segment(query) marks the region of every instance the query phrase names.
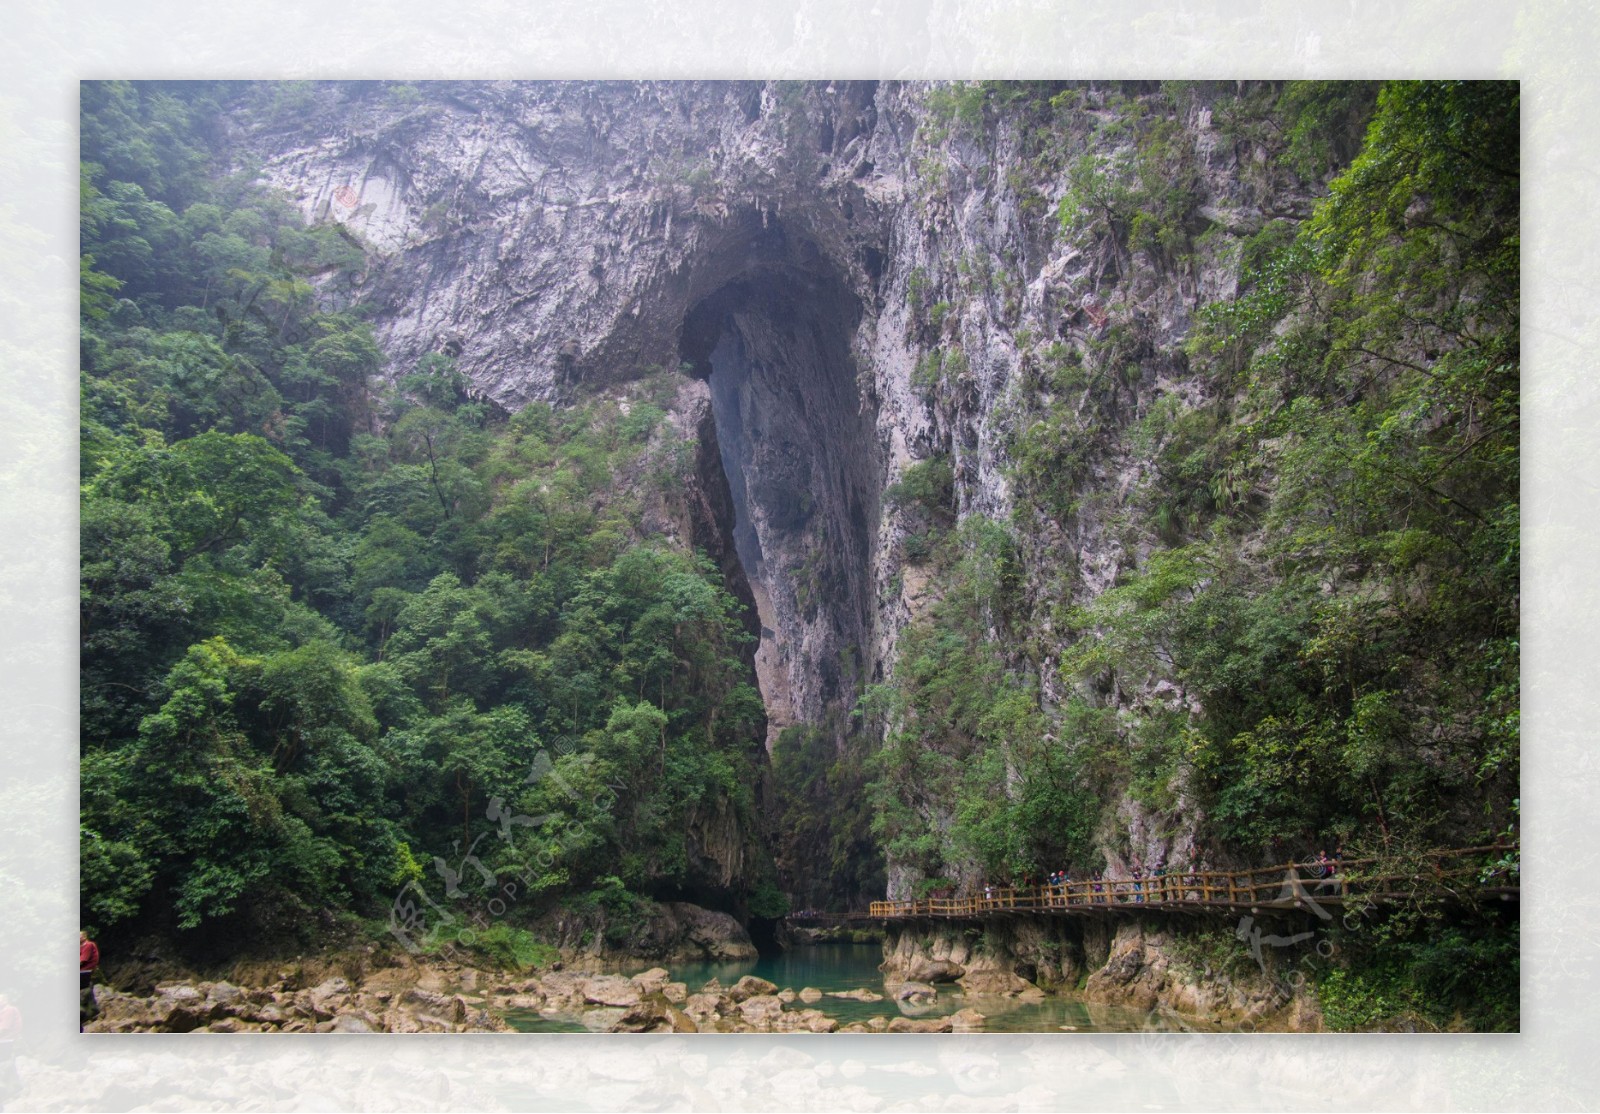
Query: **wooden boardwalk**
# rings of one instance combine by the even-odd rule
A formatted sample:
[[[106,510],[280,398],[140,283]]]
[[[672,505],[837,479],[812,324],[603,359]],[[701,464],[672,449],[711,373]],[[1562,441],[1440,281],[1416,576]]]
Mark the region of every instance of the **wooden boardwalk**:
[[[1376,860],[1351,860],[1340,863],[1334,879],[1316,877],[1314,864],[1292,863],[1235,872],[1172,872],[1140,880],[1120,879],[1025,887],[987,887],[983,892],[964,897],[872,902],[867,913],[825,913],[810,911],[789,916],[792,922],[822,924],[926,918],[975,920],[1012,915],[1095,916],[1150,912],[1199,915],[1211,911],[1279,911],[1331,916],[1333,911],[1416,898],[1461,900],[1470,895],[1509,901],[1519,898],[1519,887],[1512,881],[1485,873],[1497,858],[1516,849],[1510,845],[1427,852],[1408,873],[1384,872]]]

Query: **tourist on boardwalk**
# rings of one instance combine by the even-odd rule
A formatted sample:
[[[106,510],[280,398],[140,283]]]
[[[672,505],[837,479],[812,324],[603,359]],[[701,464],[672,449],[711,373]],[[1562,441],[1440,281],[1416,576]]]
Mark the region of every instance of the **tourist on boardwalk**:
[[[1103,902],[1104,898],[1104,889],[1101,870],[1095,870],[1091,876],[1091,900],[1096,903]]]
[[[1341,891],[1336,862],[1323,850],[1318,853],[1314,874],[1320,880],[1315,890],[1315,894],[1337,894]]]
[[[89,939],[88,932],[80,930],[80,1030],[83,1022],[91,1020],[98,1015],[98,1006],[93,987],[93,979],[100,962],[100,954],[96,943]]]

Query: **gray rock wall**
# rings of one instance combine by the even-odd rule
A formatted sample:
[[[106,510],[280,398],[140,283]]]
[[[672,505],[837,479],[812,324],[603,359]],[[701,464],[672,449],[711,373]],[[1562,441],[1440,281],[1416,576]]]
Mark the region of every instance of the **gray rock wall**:
[[[477,391],[509,407],[607,389],[654,369],[680,369],[686,381],[676,422],[701,438],[701,516],[683,531],[714,554],[756,611],[756,670],[770,717],[769,741],[789,723],[829,725],[844,746],[852,707],[864,684],[893,674],[898,633],[939,594],[938,581],[899,554],[905,524],[882,497],[908,464],[942,451],[953,463],[959,514],[1012,520],[1007,448],[1027,368],[1050,343],[1087,350],[1109,320],[1133,338],[1131,377],[1097,429],[1089,498],[1068,525],[1037,518],[1018,524],[1030,592],[1061,591],[1080,601],[1103,591],[1152,539],[1117,514],[1151,474],[1150,450],[1127,433],[1159,398],[1191,406],[1211,388],[1191,376],[1182,350],[1196,307],[1237,285],[1237,240],[1305,202],[1215,127],[1207,89],[1191,98],[1178,125],[1199,166],[1196,251],[1176,266],[1099,233],[1060,231],[1055,211],[1071,185],[1061,167],[1087,153],[1116,166],[1133,158],[1133,138],[1113,124],[1155,89],[1088,87],[1080,93],[1082,130],[1057,137],[1064,148],[1042,159],[1019,112],[977,128],[930,123],[928,83],[494,83],[441,83],[410,105],[326,87],[315,112],[285,129],[238,122],[236,145],[313,220],[334,220],[369,247],[372,266],[353,289],[324,286],[327,301],[367,299],[395,375],[431,351],[452,353]],[[1178,852],[1192,839],[1193,815],[1153,816],[1131,799],[1121,803],[1105,848],[1114,867],[1127,852],[1151,860]],[[1050,705],[1065,698],[1044,617],[1034,639],[1044,657],[1028,664]],[[916,380],[919,359],[958,352],[965,363],[934,397]],[[1182,699],[1152,676],[1143,692],[1114,692],[1113,701]],[[908,894],[919,876],[890,861],[891,897]],[[708,466],[715,459],[727,474],[725,491]]]

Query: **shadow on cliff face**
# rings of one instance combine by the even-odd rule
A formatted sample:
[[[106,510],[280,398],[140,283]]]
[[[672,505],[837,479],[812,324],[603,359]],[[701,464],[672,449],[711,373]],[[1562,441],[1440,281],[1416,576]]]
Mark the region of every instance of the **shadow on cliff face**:
[[[803,245],[778,253],[755,246],[749,264],[693,307],[683,326],[681,358],[710,383],[716,447],[727,482],[732,521],[723,525],[750,589],[761,632],[755,664],[769,718],[769,744],[782,729],[797,722],[820,724],[853,705],[870,641],[871,601],[870,550],[877,526],[882,469],[876,444],[874,415],[863,403],[850,342],[863,312],[857,298]]]
[[[700,429],[699,476],[713,523],[698,524],[696,542],[718,560],[731,590],[749,605],[751,633],[759,635],[752,660],[767,715],[766,747],[770,755],[785,729],[803,727],[836,755],[845,747],[850,714],[871,663],[873,601],[872,548],[877,531],[883,466],[876,435],[876,406],[860,384],[852,343],[863,314],[862,302],[810,241],[790,237],[776,220],[736,230],[695,276],[705,295],[693,303],[681,331],[680,358],[695,375],[708,381],[711,405]],[[783,890],[801,904],[829,905],[859,898],[858,863],[838,875],[839,864],[788,828],[785,801],[815,790],[765,785],[758,791]],[[782,922],[756,919],[749,926],[758,947],[767,953],[785,946]],[[859,801],[814,801],[816,813],[853,825],[847,814]]]

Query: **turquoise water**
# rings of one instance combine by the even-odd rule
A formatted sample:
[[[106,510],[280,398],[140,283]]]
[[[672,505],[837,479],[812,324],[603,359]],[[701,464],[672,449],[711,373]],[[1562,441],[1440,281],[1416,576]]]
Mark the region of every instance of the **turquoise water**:
[[[1014,999],[963,995],[954,984],[939,984],[936,1002],[904,1012],[893,1001],[859,1002],[827,996],[814,1003],[792,1002],[790,1009],[815,1008],[844,1024],[879,1017],[936,1017],[971,1006],[986,1016],[984,1032],[1098,1032],[1169,1031],[1212,1027],[1174,1015],[1087,1003],[1072,995],[1052,996],[1038,1002],[1021,1002]],[[884,989],[878,966],[883,954],[877,944],[823,943],[795,947],[781,954],[738,963],[685,963],[668,966],[673,980],[686,983],[692,994],[713,977],[726,987],[746,975],[754,975],[798,992],[807,986],[826,992],[866,988],[883,995]],[[571,1020],[545,1018],[533,1011],[507,1011],[506,1021],[521,1032],[587,1032],[581,1024]],[[621,968],[622,975],[634,975],[654,965],[639,963]]]

